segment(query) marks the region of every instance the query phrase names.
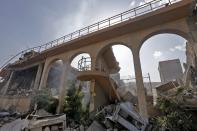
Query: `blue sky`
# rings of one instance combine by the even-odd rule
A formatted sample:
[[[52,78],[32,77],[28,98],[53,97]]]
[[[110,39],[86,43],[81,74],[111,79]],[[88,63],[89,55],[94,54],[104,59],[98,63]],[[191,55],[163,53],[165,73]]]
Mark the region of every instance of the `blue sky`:
[[[0,0],[0,57],[0,65],[7,59],[11,56],[24,49],[42,44],[67,34],[88,25],[111,16],[139,5],[145,2],[144,0],[77,0]],[[141,61],[144,75],[145,73],[150,72],[153,81],[159,81],[157,68],[157,64],[159,60],[165,60],[171,58],[175,58],[179,57],[181,61],[185,61],[184,48],[183,44],[186,41],[182,38],[177,36],[167,35],[161,35],[153,37],[147,41],[142,48]],[[121,75],[134,75],[133,65],[132,60],[132,56],[131,52],[123,47],[114,47],[114,51],[118,61],[119,61],[122,68]],[[117,48],[122,49],[121,53],[117,53]]]

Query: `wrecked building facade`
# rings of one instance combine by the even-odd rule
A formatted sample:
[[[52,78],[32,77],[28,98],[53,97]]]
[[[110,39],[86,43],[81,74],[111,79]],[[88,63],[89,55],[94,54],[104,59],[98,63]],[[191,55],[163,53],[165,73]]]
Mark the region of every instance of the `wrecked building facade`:
[[[30,105],[31,97],[31,92],[35,90],[40,90],[48,88],[58,88],[50,90],[56,95],[58,96],[59,104],[57,112],[61,112],[64,98],[67,92],[69,80],[76,78],[81,81],[89,81],[91,96],[91,104],[90,102],[91,112],[102,106],[121,100],[120,95],[115,91],[118,87],[115,81],[110,78],[110,74],[116,74],[120,69],[112,51],[111,46],[115,44],[121,44],[126,46],[133,52],[133,60],[135,71],[137,91],[137,103],[140,114],[144,117],[148,117],[146,95],[146,91],[144,87],[140,58],[140,49],[143,44],[143,42],[154,35],[164,33],[170,33],[177,34],[183,37],[188,41],[188,45],[190,45],[194,54],[197,53],[197,33],[196,31],[197,27],[195,23],[197,17],[192,15],[191,9],[193,0],[183,0],[176,3],[169,3],[169,6],[154,11],[129,20],[109,27],[104,29],[104,25],[102,23],[98,23],[98,31],[91,33],[90,27],[86,28],[89,34],[84,33],[85,29],[72,33],[68,39],[66,36],[46,44],[46,45],[30,49],[24,52],[20,53],[21,57],[17,61],[6,66],[1,70],[0,75],[4,80],[1,84],[0,106],[4,108],[8,108],[12,106],[19,108],[18,111],[26,111]],[[71,61],[79,54],[84,52],[89,54],[91,58],[86,58],[86,60],[82,60],[81,64],[75,73],[72,73]],[[62,60],[61,70],[56,69],[53,65],[56,61]],[[52,73],[57,73],[58,77],[53,80],[49,74],[53,71],[51,69],[57,70]],[[91,63],[87,65],[87,59]],[[49,84],[54,81],[55,85]],[[147,24],[143,24],[145,20]],[[192,57],[195,55],[189,55]]]

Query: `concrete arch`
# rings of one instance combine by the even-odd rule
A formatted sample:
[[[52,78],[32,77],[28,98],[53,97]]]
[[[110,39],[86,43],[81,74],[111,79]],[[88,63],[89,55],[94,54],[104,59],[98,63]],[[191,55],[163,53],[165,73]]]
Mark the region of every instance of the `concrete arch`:
[[[46,86],[47,81],[49,73],[50,70],[52,65],[53,65],[53,63],[59,60],[61,60],[63,62],[63,66],[64,68],[65,61],[63,59],[59,58],[54,58],[52,59],[46,60],[44,67],[44,69],[42,75],[41,83],[39,89],[45,88]]]
[[[163,30],[156,30],[148,34],[140,41],[139,50],[140,51],[142,47],[145,42],[146,41],[150,38],[156,35],[168,33],[169,34],[175,34],[182,37],[188,41],[189,43],[193,43],[192,40],[192,39],[188,33],[180,30],[178,29],[165,29]]]
[[[111,43],[107,43],[107,44],[102,46],[97,52],[95,56],[96,56],[95,60],[96,58],[95,62],[97,62],[99,58],[105,50],[106,50],[111,47],[115,45],[122,45],[128,48],[129,48],[133,55],[132,48],[129,46],[130,45],[124,42],[109,42]]]
[[[61,60],[63,63],[63,65],[65,61],[63,60],[65,59],[59,58],[53,58],[55,59],[50,59],[52,60],[48,61],[48,67],[49,67],[55,62],[59,60]]]
[[[71,55],[69,59],[69,63],[71,64],[71,63],[74,59],[76,57],[81,54],[88,54],[92,60],[92,54],[90,52],[82,51],[78,51],[76,52]]]
[[[90,63],[89,64],[90,64],[90,66],[92,65],[93,62],[91,53],[88,52],[84,52],[84,51],[77,51],[77,52],[71,55],[70,59],[69,59],[69,65],[70,67],[74,67],[78,69],[78,65],[76,65],[74,66],[74,65],[72,65],[73,64],[73,62],[76,64],[75,62],[76,62],[76,60],[78,60],[78,59],[74,59],[77,58],[79,55],[82,55],[82,54],[87,54],[89,58],[90,57]],[[91,66],[90,69],[91,69]],[[80,59],[79,59],[80,60]]]
[[[59,58],[55,58],[50,60],[45,64],[47,64],[46,67],[46,81],[48,77],[48,74],[52,65],[57,61],[60,60],[63,62],[63,66],[65,62],[63,59]]]
[[[61,87],[61,80],[63,76],[64,68],[65,68],[64,65],[64,61],[60,59],[54,59],[49,66],[47,73],[46,80],[46,84],[45,84],[47,88],[49,88],[51,90],[51,94],[54,95],[59,95],[59,90]]]

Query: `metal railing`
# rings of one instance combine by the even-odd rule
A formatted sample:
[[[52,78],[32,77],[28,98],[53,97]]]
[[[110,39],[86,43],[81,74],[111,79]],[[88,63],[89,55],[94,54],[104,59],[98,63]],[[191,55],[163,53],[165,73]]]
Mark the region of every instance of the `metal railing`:
[[[78,62],[78,70],[81,71],[86,71],[91,70],[91,58],[90,57],[86,57],[82,56],[82,57]]]
[[[103,29],[117,24],[142,15],[153,11],[170,5],[178,2],[183,0],[154,0],[139,6],[126,11],[119,14],[103,20],[91,25],[81,29],[69,34],[54,40],[42,45],[30,48],[22,51],[17,54],[4,63],[1,67],[0,70],[10,63],[11,61],[16,60],[23,57],[24,54],[31,51],[37,52],[37,55],[42,52],[46,50],[59,45],[70,41],[86,35]]]

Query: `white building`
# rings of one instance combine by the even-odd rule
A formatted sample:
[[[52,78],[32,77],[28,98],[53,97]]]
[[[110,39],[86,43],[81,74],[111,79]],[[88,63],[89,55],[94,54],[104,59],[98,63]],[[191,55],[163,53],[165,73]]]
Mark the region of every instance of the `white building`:
[[[161,61],[160,60],[158,69],[160,74],[161,82],[162,84],[163,82],[163,84],[171,81],[175,81],[177,79],[181,79],[183,75],[183,72],[180,61],[179,59],[172,59],[174,60]]]

